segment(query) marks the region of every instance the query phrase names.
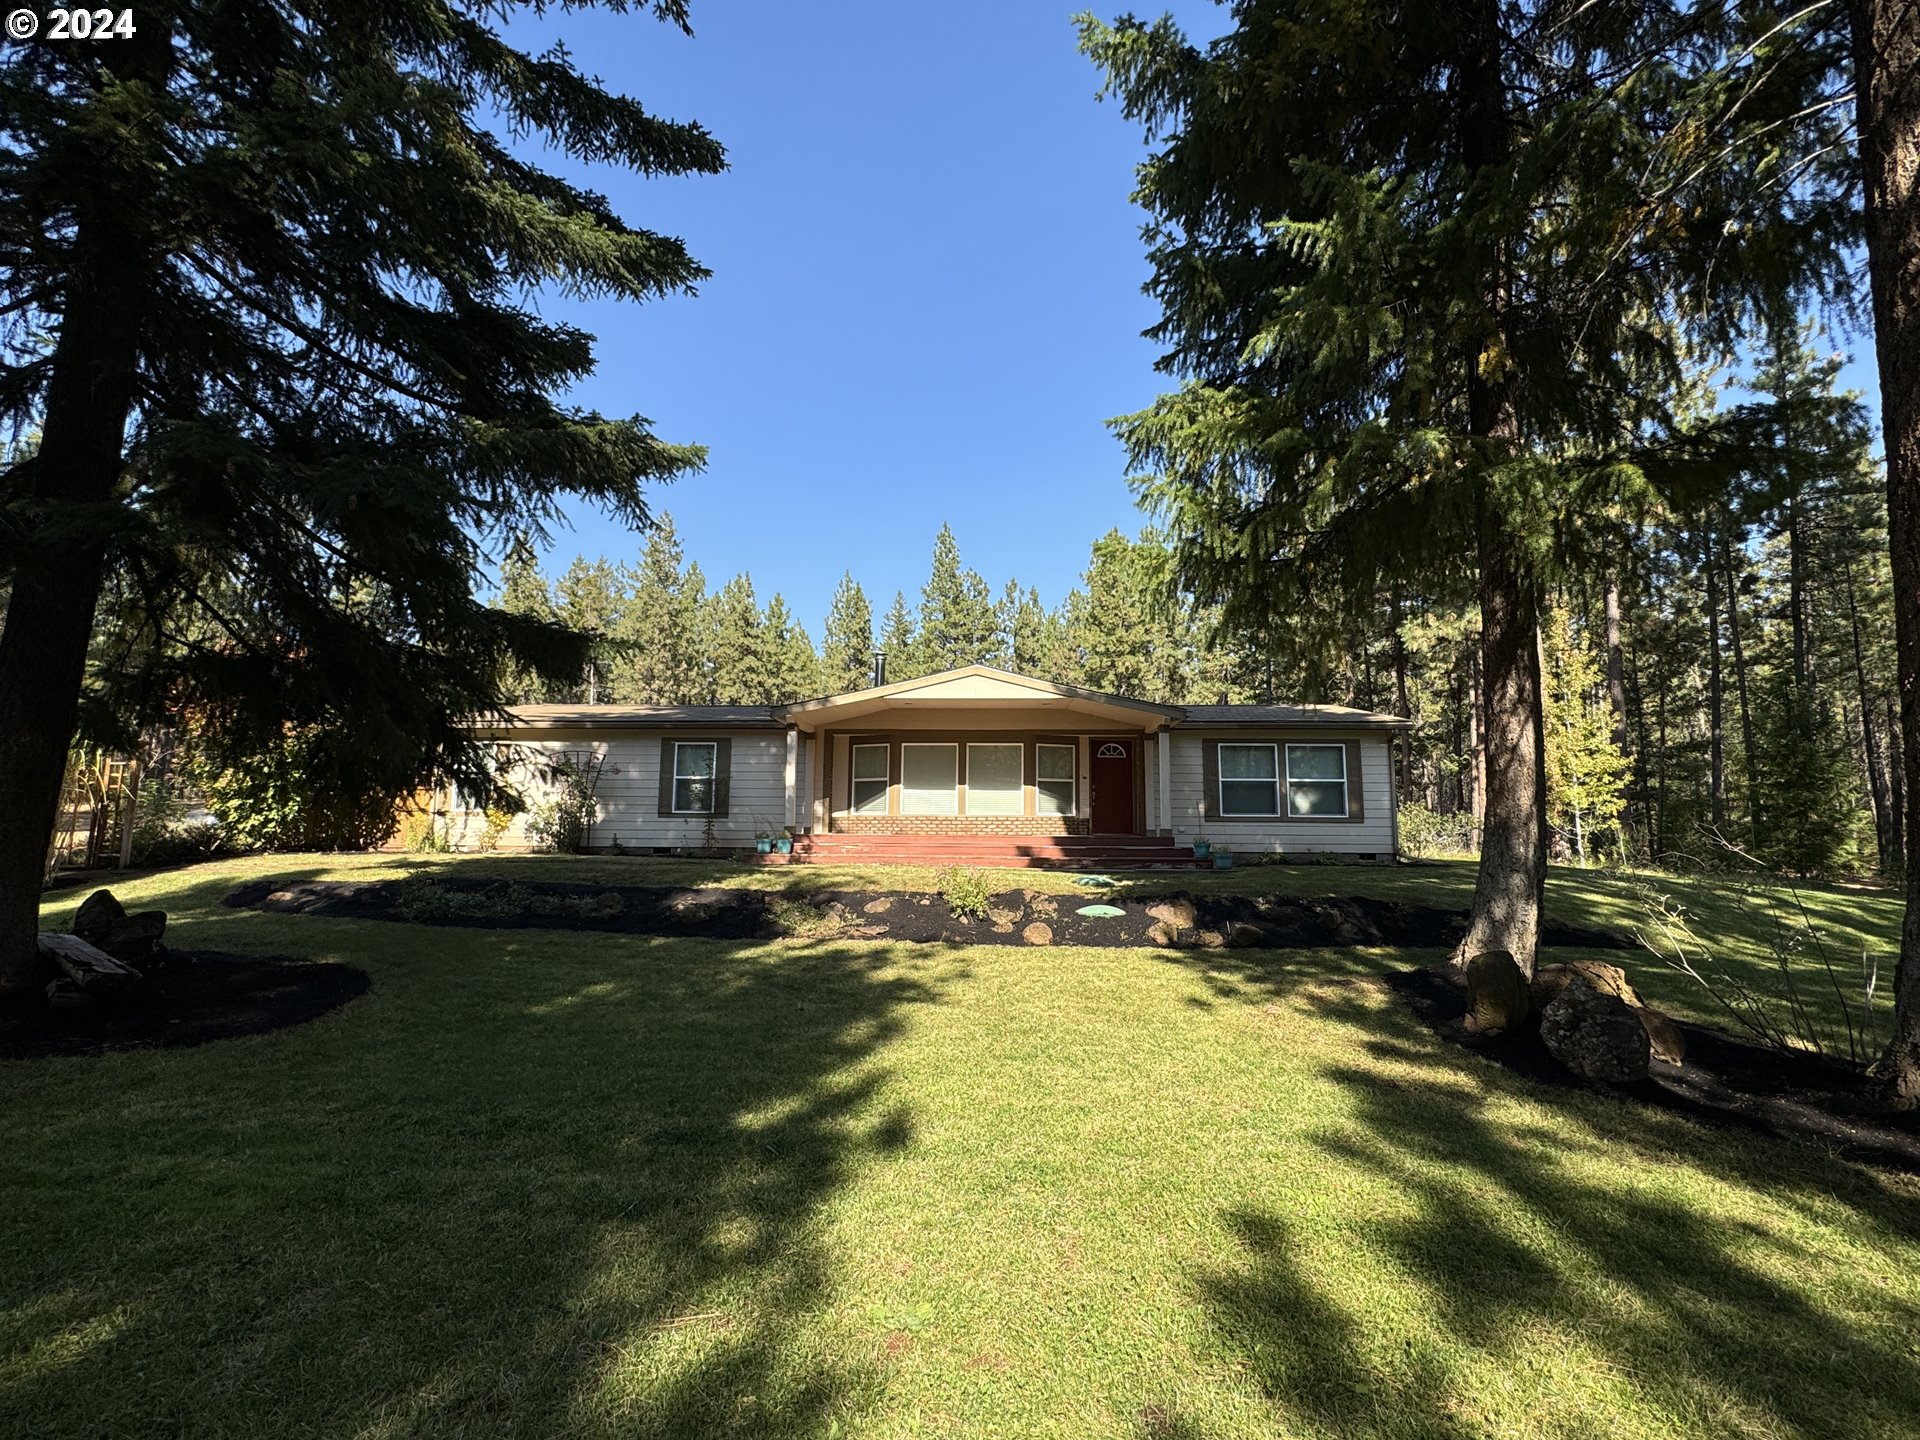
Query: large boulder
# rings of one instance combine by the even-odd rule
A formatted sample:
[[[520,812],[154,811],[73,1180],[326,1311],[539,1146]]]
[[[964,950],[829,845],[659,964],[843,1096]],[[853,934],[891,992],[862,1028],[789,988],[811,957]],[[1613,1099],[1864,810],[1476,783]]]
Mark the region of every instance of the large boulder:
[[[1259,926],[1249,922],[1236,920],[1229,923],[1224,934],[1225,944],[1231,948],[1244,948],[1257,947],[1266,943],[1266,934]]]
[[[1464,977],[1470,998],[1470,1010],[1465,1024],[1470,1031],[1481,1034],[1499,1034],[1515,1029],[1526,1019],[1532,1008],[1527,977],[1511,953],[1503,950],[1490,950],[1475,955],[1466,962]]]
[[[1538,967],[1530,984],[1532,1005],[1536,1010],[1543,1011],[1550,1005],[1573,978],[1581,978],[1602,994],[1613,995],[1634,1006],[1640,1005],[1641,1001],[1628,982],[1624,970],[1618,966],[1591,959],[1577,959]]]
[[[137,964],[152,958],[158,949],[169,918],[164,910],[154,910],[126,915],[112,925],[94,942],[101,951],[127,964]]]
[[[104,888],[95,891],[84,900],[76,913],[70,932],[96,945],[116,924],[127,918],[127,912],[110,890]]]
[[[1046,923],[1036,921],[1025,926],[1022,932],[1022,937],[1027,944],[1042,946],[1051,945],[1054,933]]]
[[[1603,1083],[1625,1085],[1648,1078],[1652,1043],[1636,1009],[1618,996],[1597,990],[1584,976],[1571,978],[1541,1014],[1540,1033],[1546,1048],[1561,1064],[1582,1077]]]
[[[1653,1057],[1665,1062],[1678,1065],[1684,1062],[1686,1047],[1684,1034],[1676,1022],[1662,1012],[1650,1007],[1635,1006],[1634,1013],[1647,1033]]]
[[[1192,900],[1185,896],[1172,896],[1146,906],[1146,914],[1153,919],[1164,923],[1177,930],[1191,930],[1198,924],[1195,906]]]

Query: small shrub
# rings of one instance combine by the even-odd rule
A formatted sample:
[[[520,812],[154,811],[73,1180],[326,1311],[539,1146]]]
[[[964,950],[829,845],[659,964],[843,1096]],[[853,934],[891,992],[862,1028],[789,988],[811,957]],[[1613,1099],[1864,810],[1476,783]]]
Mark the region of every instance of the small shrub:
[[[1792,906],[1784,910],[1750,888],[1741,894],[1749,904],[1765,908],[1769,924],[1767,939],[1774,969],[1782,984],[1779,998],[1760,994],[1693,929],[1690,916],[1667,895],[1643,884],[1638,893],[1646,923],[1634,932],[1642,947],[1701,986],[1728,1016],[1759,1043],[1782,1053],[1812,1052],[1865,1067],[1878,1056],[1885,1040],[1882,1015],[1877,1013],[1879,961],[1863,949],[1857,974],[1835,959],[1797,890],[1789,890]],[[1837,1001],[1842,1022],[1837,1026],[1821,1018],[1809,1004],[1813,994],[1829,989]]]
[[[434,813],[426,810],[410,810],[401,817],[400,836],[403,848],[412,853],[444,853],[450,850],[445,827],[438,823]]]
[[[820,938],[839,934],[845,923],[837,916],[800,899],[787,897],[774,901],[769,910],[769,917],[782,934],[795,938]]]
[[[1420,857],[1472,854],[1472,816],[1466,812],[1438,813],[1415,801],[1402,804],[1398,812],[1399,841],[1401,850],[1409,856]]]
[[[526,826],[527,833],[535,848],[576,855],[584,850],[588,830],[597,813],[596,792],[599,766],[590,756],[585,762],[570,756],[563,756],[552,762],[548,777],[552,788],[550,794],[530,809]]]
[[[512,822],[513,812],[499,805],[492,805],[485,810],[483,829],[477,840],[478,848],[483,851],[492,851],[497,849],[501,838]]]
[[[984,920],[989,915],[991,894],[985,876],[978,870],[953,865],[939,874],[940,892],[948,905],[951,914],[957,918]]]

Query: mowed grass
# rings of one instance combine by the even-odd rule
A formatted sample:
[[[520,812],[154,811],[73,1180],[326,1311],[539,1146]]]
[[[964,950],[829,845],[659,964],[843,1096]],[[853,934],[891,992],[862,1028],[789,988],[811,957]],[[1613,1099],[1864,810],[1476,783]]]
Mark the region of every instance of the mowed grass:
[[[391,860],[282,857],[205,866],[122,884],[128,901],[173,909],[179,943],[349,960],[375,975],[373,993],[312,1026],[193,1050],[8,1064],[0,1251],[0,1434],[31,1436],[1057,1436],[1064,1437],[1901,1436],[1920,1415],[1920,1180],[1871,1172],[1806,1149],[1512,1076],[1434,1039],[1376,981],[1382,970],[1435,956],[1392,951],[1230,952],[913,947],[821,941],[755,945],[323,920],[224,910],[217,898],[247,876],[367,873]],[[1300,870],[1220,876],[1357,894],[1373,879],[1424,903],[1455,904],[1470,870]],[[613,879],[564,861],[461,861],[459,872]],[[1869,896],[1856,918],[1877,935],[1887,916]]]

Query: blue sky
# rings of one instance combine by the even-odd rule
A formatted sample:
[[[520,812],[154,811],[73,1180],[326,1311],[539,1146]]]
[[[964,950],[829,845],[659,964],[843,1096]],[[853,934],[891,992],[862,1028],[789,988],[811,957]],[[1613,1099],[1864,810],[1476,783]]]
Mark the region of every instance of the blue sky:
[[[812,6],[761,0],[695,0],[693,39],[642,14],[564,13],[515,25],[515,40],[536,49],[562,37],[583,68],[662,115],[700,121],[728,147],[731,169],[720,176],[646,180],[609,169],[568,172],[611,198],[628,221],[681,236],[714,274],[697,295],[640,305],[545,302],[543,308],[598,335],[599,371],[574,397],[608,414],[645,414],[664,438],[708,445],[708,470],[653,492],[713,586],[745,569],[765,600],[780,590],[817,639],[833,586],[851,568],[880,612],[897,588],[916,598],[939,525],[952,523],[964,558],[997,589],[1012,576],[1056,603],[1075,582],[1098,535],[1143,524],[1106,419],[1144,405],[1164,388],[1141,330],[1157,317],[1138,287],[1147,274],[1137,211],[1127,200],[1144,139],[1098,92],[1098,72],[1077,52],[1071,16],[1085,1],[979,0],[965,7],[859,0]],[[579,553],[631,561],[643,540],[584,507],[553,537],[549,574]],[[1208,0],[1137,6],[1141,14],[1169,9],[1196,35],[1218,33],[1224,13]],[[1845,381],[1872,394],[1870,367],[1856,360]]]
[[[952,523],[964,558],[997,588],[1014,575],[1055,603],[1075,581],[1098,534],[1143,523],[1124,480],[1123,455],[1103,421],[1149,402],[1161,389],[1142,330],[1156,316],[1138,287],[1147,274],[1137,211],[1127,202],[1143,137],[1098,95],[1098,72],[1077,53],[1072,5],[1009,0],[958,7],[869,0],[818,5],[695,2],[693,40],[646,17],[553,12],[544,24],[516,25],[515,39],[540,49],[542,33],[564,37],[582,67],[662,115],[699,120],[727,146],[732,170],[720,176],[648,181],[609,170],[577,172],[633,222],[682,236],[713,275],[697,296],[638,305],[542,305],[598,335],[599,371],[575,396],[608,414],[645,414],[664,438],[708,445],[709,469],[654,492],[713,585],[746,569],[765,598],[781,590],[816,637],[835,582],[850,567],[881,610],[897,587],[915,599],[941,522]],[[550,574],[578,552],[630,560],[642,541],[584,507],[555,535]],[[1221,13],[1204,0],[1174,10],[1209,34]]]

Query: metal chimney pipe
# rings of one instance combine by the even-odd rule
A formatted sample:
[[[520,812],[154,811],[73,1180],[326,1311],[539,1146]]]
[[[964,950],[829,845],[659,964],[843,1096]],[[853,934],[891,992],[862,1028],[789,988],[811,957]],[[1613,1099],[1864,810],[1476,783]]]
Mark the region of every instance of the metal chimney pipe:
[[[887,682],[886,678],[887,670],[887,654],[883,651],[875,651],[872,656],[873,662],[873,676],[872,683],[875,688],[883,687]]]

